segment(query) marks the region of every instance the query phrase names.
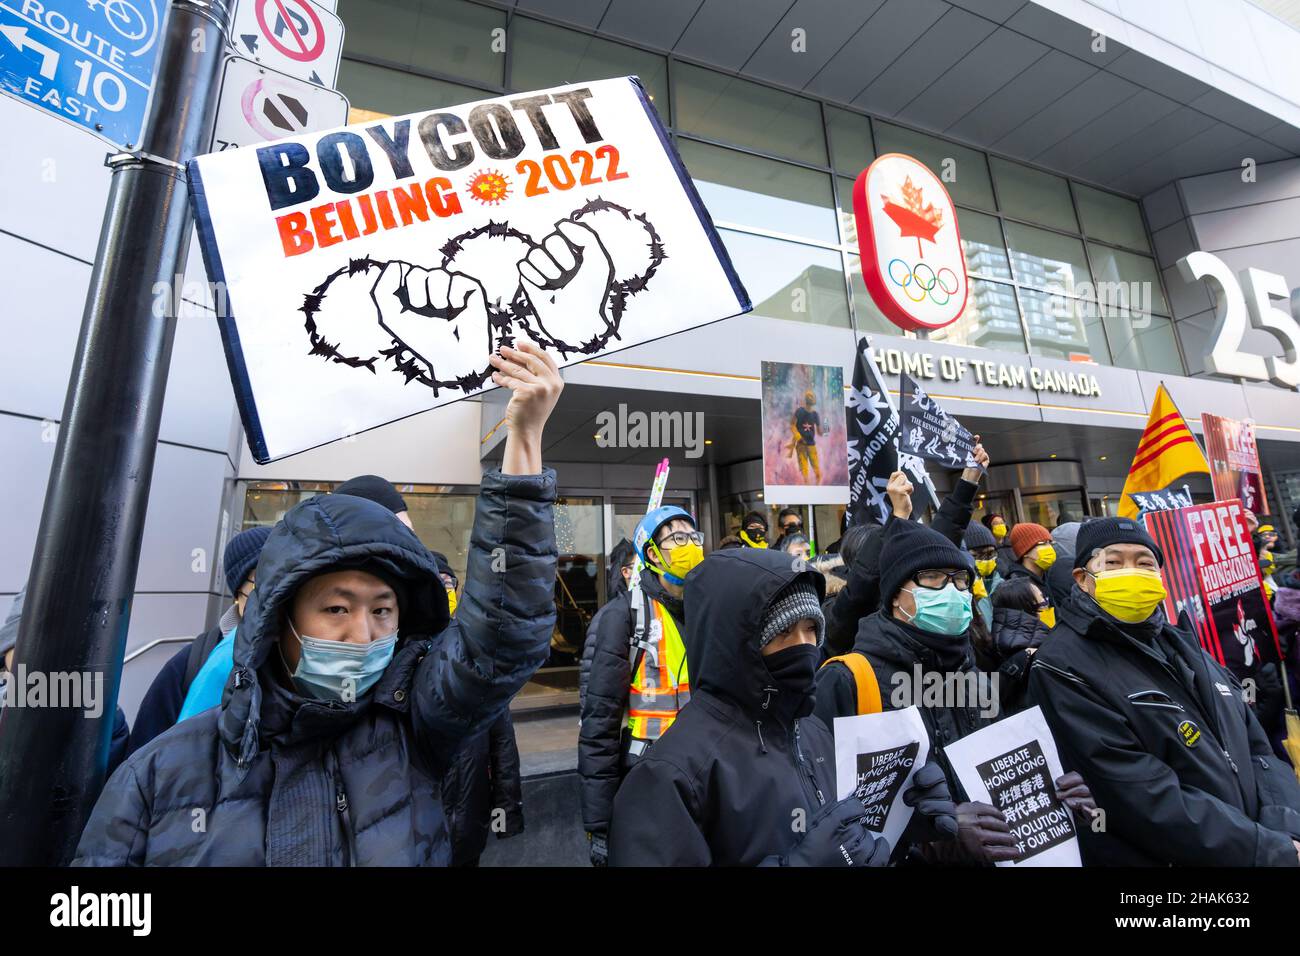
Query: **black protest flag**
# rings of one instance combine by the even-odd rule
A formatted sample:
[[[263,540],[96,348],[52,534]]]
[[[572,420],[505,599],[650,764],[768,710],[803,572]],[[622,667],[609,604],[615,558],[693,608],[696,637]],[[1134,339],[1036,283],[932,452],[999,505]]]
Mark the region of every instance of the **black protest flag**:
[[[899,417],[873,359],[870,341],[864,336],[859,341],[848,401],[847,431],[850,495],[846,525],[866,523],[884,524],[892,510],[885,492],[891,473],[900,469],[907,473],[914,486],[931,488],[924,464],[918,456],[898,452]]]
[[[933,461],[951,469],[961,469],[974,464],[974,436],[954,417],[948,413],[917,383],[903,371],[900,375],[900,449],[926,460]]]

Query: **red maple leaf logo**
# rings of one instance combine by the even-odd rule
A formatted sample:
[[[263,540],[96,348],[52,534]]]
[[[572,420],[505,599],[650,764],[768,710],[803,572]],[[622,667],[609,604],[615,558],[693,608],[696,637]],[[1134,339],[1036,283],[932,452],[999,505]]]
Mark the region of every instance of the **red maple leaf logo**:
[[[901,204],[882,194],[883,210],[900,229],[900,236],[916,238],[918,247],[918,255],[923,258],[921,239],[934,243],[936,234],[943,224],[943,212],[931,203],[925,204],[922,195],[922,188],[914,185],[909,175],[902,184],[902,200]]]

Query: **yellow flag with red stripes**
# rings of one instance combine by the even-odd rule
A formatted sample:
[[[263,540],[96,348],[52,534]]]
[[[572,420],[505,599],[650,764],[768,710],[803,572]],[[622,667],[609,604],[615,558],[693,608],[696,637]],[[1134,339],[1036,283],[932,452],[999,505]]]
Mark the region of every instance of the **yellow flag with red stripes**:
[[[1165,387],[1161,382],[1125,483],[1119,509],[1120,516],[1134,518],[1138,517],[1138,508],[1130,493],[1162,490],[1175,480],[1189,473],[1210,473],[1206,457]]]

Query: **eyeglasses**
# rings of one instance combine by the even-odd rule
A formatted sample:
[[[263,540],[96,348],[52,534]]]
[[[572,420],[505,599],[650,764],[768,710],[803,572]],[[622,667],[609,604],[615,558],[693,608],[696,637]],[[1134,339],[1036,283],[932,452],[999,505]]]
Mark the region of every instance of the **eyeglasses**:
[[[782,525],[782,530],[788,533],[801,529],[802,525],[800,521],[792,521]]]
[[[701,532],[695,531],[690,532],[678,531],[664,535],[658,543],[659,547],[679,547],[691,543],[702,546],[704,540],[704,536]]]
[[[959,591],[969,590],[971,583],[971,573],[967,570],[957,570],[949,571],[937,569],[921,570],[914,574],[911,579],[916,585],[924,588],[938,590],[944,588],[950,581]]]

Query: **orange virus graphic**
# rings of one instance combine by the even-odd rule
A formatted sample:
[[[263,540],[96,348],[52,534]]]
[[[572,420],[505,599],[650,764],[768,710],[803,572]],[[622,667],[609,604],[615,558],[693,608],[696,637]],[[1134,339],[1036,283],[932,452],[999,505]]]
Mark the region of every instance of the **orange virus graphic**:
[[[468,188],[471,196],[484,204],[495,205],[508,198],[510,191],[509,181],[505,175],[495,170],[484,170],[476,173],[469,182]]]

